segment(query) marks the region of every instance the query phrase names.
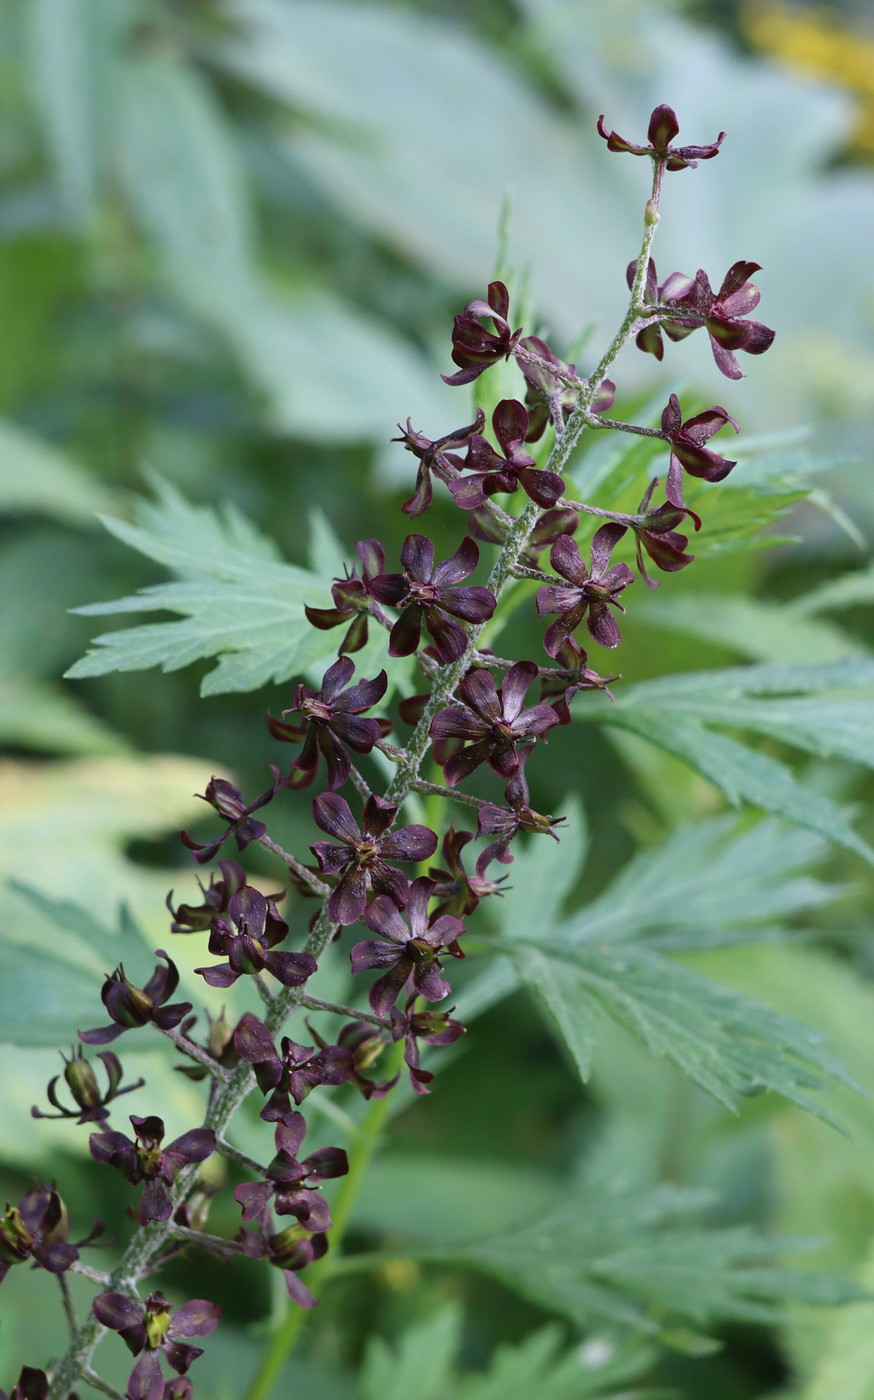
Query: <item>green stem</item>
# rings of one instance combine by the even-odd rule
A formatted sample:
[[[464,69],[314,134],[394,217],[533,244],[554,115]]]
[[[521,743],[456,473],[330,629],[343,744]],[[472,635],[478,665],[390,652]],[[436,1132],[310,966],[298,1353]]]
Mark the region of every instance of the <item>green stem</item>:
[[[368,1167],[381,1137],[390,1109],[390,1096],[371,1100],[349,1156],[349,1169],[332,1209],[331,1251],[307,1270],[307,1285],[322,1290],[330,1277],[342,1266],[339,1250]],[[267,1400],[280,1376],[301,1334],[309,1312],[292,1302],[285,1317],[273,1336],[258,1370],[244,1395],[242,1400]],[[403,1040],[392,1049],[393,1064],[386,1065],[390,1072],[400,1063],[403,1051]]]

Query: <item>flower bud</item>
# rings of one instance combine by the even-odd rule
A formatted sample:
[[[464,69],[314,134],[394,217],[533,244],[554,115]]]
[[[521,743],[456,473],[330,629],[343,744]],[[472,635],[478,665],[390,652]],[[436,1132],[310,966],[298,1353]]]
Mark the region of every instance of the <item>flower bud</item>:
[[[147,1313],[144,1320],[147,1338],[147,1346],[152,1349],[156,1349],[160,1347],[167,1333],[171,1319],[171,1314],[164,1298],[159,1294],[153,1294],[147,1301]]]
[[[102,1104],[103,1100],[93,1069],[83,1055],[76,1055],[66,1063],[63,1075],[74,1099],[80,1108],[87,1111],[95,1108]]]

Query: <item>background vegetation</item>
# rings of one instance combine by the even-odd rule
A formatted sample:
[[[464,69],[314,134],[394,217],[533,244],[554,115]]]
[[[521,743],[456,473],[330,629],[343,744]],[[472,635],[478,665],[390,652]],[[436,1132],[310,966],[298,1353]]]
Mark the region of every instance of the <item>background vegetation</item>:
[[[101,625],[68,609],[167,581],[160,556],[147,563],[97,524],[95,512],[133,519],[133,493],[154,495],[154,473],[198,507],[229,501],[276,540],[285,558],[332,576],[337,546],[374,533],[397,546],[410,460],[386,442],[405,416],[436,434],[458,420],[458,396],[442,385],[451,315],[482,289],[495,264],[504,207],[505,260],[559,351],[594,320],[608,334],[621,313],[640,197],[638,163],[605,158],[594,119],[634,132],[657,101],[670,101],[695,140],[729,131],[720,161],[668,188],[658,263],[690,272],[755,257],[775,348],[743,382],[717,388],[681,344],[669,370],[740,418],[747,436],[776,433],[793,484],[810,466],[813,497],[779,528],[799,541],[741,553],[716,533],[708,557],[631,610],[620,660],[625,683],[747,661],[817,664],[870,654],[874,496],[869,468],[874,381],[870,66],[864,11],[623,0],[599,8],[568,0],[343,0],[12,0],[0,9],[0,730],[2,920],[0,1018],[5,1029],[1,1189],[14,1201],[37,1175],[74,1183],[80,1221],[99,1214],[123,1231],[126,1188],[93,1176],[82,1133],[28,1117],[59,1064],[53,1046],[98,1019],[93,978],[124,954],[137,974],[166,937],[165,893],[195,888],[174,832],[201,819],[194,794],[218,771],[256,792],[276,751],[262,717],[289,704],[289,690],[261,669],[251,616],[220,609],[219,669],[196,644],[175,670],[59,680]],[[870,1103],[848,1090],[828,1097],[850,1138],[772,1095],[750,1099],[735,1117],[606,1022],[586,1093],[524,993],[485,1011],[431,1097],[400,1114],[359,1205],[357,1242],[461,1241],[518,1223],[572,1193],[584,1254],[641,1245],[634,1193],[654,1183],[707,1196],[708,1223],[826,1241],[794,1267],[843,1271],[874,1287],[874,1125]],[[503,1269],[435,1273],[400,1258],[363,1289],[338,1281],[320,1308],[308,1355],[289,1371],[309,1400],[459,1394],[469,1399],[627,1394],[632,1386],[726,1399],[863,1400],[874,1395],[873,1304],[745,1317],[649,1342],[645,1329],[556,1302],[554,1287],[535,1286],[523,1236]],[[868,1092],[874,1088],[870,867],[816,835],[730,815],[715,785],[632,730],[584,727],[569,768],[561,743],[544,754],[544,809],[565,811],[570,787],[588,811],[592,847],[579,880],[565,843],[568,908],[597,897],[638,852],[627,901],[633,926],[698,930],[688,964],[815,1026]],[[226,1320],[200,1364],[200,1392],[230,1400],[251,1370],[271,1300],[260,1272],[184,1269],[174,1282],[223,1302]],[[803,762],[781,731],[745,715],[757,752],[791,761],[811,792],[859,810],[855,831],[870,840],[870,729],[860,709],[826,768],[831,711],[819,709]],[[38,1365],[61,1346],[61,1328],[36,1301],[46,1280],[17,1270],[4,1285],[0,1372],[11,1378],[24,1354]],[[203,518],[176,504],[178,559],[202,564],[210,543]],[[545,892],[516,862],[510,906],[518,920],[542,918]],[[653,363],[627,359],[620,386],[627,408],[656,388]],[[164,1075],[168,1134],[185,1124],[192,1085]],[[706,931],[759,924],[756,945],[706,951]],[[109,930],[100,942],[47,901],[72,901]],[[715,747],[739,719],[712,712],[700,722]],[[199,951],[173,944],[197,1001]],[[790,506],[798,488],[776,475],[768,508]],[[289,803],[285,844],[306,839]],[[692,1283],[713,1264],[701,1244]],[[118,920],[125,900],[140,931]],[[142,1054],[130,1071],[159,1072]]]

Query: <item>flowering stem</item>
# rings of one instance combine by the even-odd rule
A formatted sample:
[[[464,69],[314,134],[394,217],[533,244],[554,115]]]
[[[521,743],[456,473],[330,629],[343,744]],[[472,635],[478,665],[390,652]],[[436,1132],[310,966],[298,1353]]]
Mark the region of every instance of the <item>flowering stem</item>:
[[[487,800],[442,785],[430,782],[417,777],[412,784],[413,790],[420,793],[435,795],[467,805],[478,809],[490,805]]]
[[[215,1078],[221,1080],[227,1079],[227,1072],[206,1051],[183,1035],[178,1030],[159,1027],[163,1034],[167,1036],[183,1054],[195,1060],[201,1065]]]
[[[265,833],[258,840],[258,844],[275,855],[295,873],[301,881],[307,885],[316,894],[324,898],[330,894],[330,887],[291,854],[283,849]]]
[[[172,1234],[181,1240],[220,1249],[231,1254],[236,1254],[242,1252],[242,1245],[233,1240],[191,1229],[174,1223],[172,1227]],[[263,1168],[258,1168],[259,1173],[263,1174]]]
[[[642,245],[636,266],[628,309],[621,325],[591,377],[581,389],[579,400],[568,420],[564,432],[555,442],[545,465],[548,470],[561,474],[571,457],[585,428],[592,425],[591,406],[600,390],[600,385],[623,347],[636,331],[656,224],[663,166],[656,161],[652,195],[646,207]],[[431,695],[386,793],[387,799],[399,806],[414,788],[422,761],[430,743],[429,729],[432,719],[445,704],[470,666],[475,654],[477,641],[488,623],[469,627],[467,645],[462,656],[437,674]],[[488,587],[497,601],[512,580],[541,509],[535,501],[530,501],[519,516],[514,516],[488,581]]]
[[[64,1273],[56,1274],[60,1290],[65,1315],[71,1335],[74,1336],[78,1328],[79,1323],[73,1305],[68,1281]]]
[[[629,514],[601,508],[563,498],[561,498],[560,504],[571,508],[579,512],[588,514],[617,523],[625,524],[633,528],[643,522],[645,517],[639,515]]]
[[[389,1096],[371,1100],[349,1155],[349,1168],[332,1209],[333,1226],[331,1232],[332,1251],[308,1268],[308,1282],[314,1287],[323,1288],[328,1278],[342,1263],[336,1256],[347,1228],[358,1193],[390,1112],[391,1101]],[[308,1312],[292,1302],[283,1321],[274,1334],[264,1360],[241,1400],[267,1400],[298,1340]],[[392,1047],[387,1071],[392,1072],[402,1058],[403,1041]]]
[[[550,453],[546,468],[561,475],[586,428],[598,424],[591,407],[616,357],[652,311],[643,300],[652,243],[656,228],[664,162],[656,161],[651,197],[646,206],[643,238],[625,318],[588,381],[581,381],[579,400]],[[475,658],[478,639],[493,632],[489,623],[469,627],[463,656],[437,672],[431,695],[406,751],[391,755],[398,763],[385,797],[399,806],[418,785],[421,765],[430,745],[430,722],[451,696]],[[337,1198],[332,1239],[335,1251],[345,1231],[355,1198],[389,1112],[389,1099],[373,1099],[359,1128],[350,1157],[350,1170]],[[136,1297],[136,1282],[149,1273],[175,1236],[172,1222],[151,1222],[137,1231],[109,1279],[111,1289]],[[57,1363],[46,1400],[66,1400],[81,1377],[112,1395],[116,1394],[92,1377],[89,1361],[104,1329],[92,1313],[76,1330],[66,1355]],[[507,534],[487,582],[496,600],[516,585],[514,574],[542,508],[531,500],[518,517],[507,517]],[[223,1079],[215,1077],[206,1122],[219,1139],[254,1083],[250,1064],[241,1064]],[[265,1400],[298,1337],[306,1313],[295,1305],[278,1331],[245,1400]],[[332,888],[265,835],[259,843],[283,861],[313,892],[326,899]],[[267,1005],[264,1020],[270,1034],[276,1035],[301,998],[293,989],[283,988]],[[322,907],[306,944],[306,951],[318,959],[336,934],[337,926]],[[198,1163],[181,1169],[170,1191],[173,1210],[186,1199],[198,1178]],[[333,1253],[312,1265],[311,1278],[323,1282],[336,1266]],[[374,602],[367,609],[382,625],[391,625]],[[394,1050],[399,1064],[403,1046],[400,1041]],[[592,514],[603,514],[592,507],[580,507]]]
[[[101,1392],[112,1400],[124,1400],[124,1397],[116,1390],[106,1382],[95,1372],[89,1368],[83,1372],[83,1379],[95,1389]]]
[[[390,1029],[391,1023],[386,1019],[368,1011],[337,1003],[327,1001],[305,994],[300,994],[298,998],[298,1004],[307,1009],[323,1011],[333,1014],[369,1022],[384,1029]]]
[[[217,1138],[216,1151],[223,1156],[252,1171],[259,1176],[263,1176],[266,1168],[222,1138]]]
[[[668,440],[664,431],[619,420],[610,419],[600,415],[590,415],[590,426],[600,428],[617,430],[637,435],[657,438],[664,441]]]

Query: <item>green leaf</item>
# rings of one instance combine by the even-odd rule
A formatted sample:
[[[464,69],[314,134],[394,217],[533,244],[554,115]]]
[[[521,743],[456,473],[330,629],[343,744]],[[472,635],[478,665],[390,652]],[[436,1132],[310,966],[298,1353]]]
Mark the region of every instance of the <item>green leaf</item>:
[[[833,1123],[833,1118],[807,1091],[827,1089],[833,1082],[854,1083],[838,1061],[823,1049],[823,1037],[814,1030],[772,1012],[761,1003],[744,998],[648,948],[626,942],[618,946],[522,941],[498,945],[512,957],[518,973],[539,997],[561,1033],[585,1081],[596,1032],[598,1013],[605,1013],[642,1041],[651,1054],[671,1060],[705,1091],[735,1112],[740,1097],[770,1089]]]
[[[99,981],[95,974],[57,954],[34,957],[34,950],[0,942],[0,1037],[3,1043],[22,1047],[55,1049],[74,1042],[77,1029],[105,1023],[107,1018],[99,1003]]]
[[[0,739],[16,747],[50,753],[73,754],[122,754],[130,751],[126,742],[75,702],[72,697],[29,679],[8,679],[0,677]]]
[[[4,1042],[24,1047],[56,1048],[75,1038],[75,1030],[105,1019],[99,1000],[100,974],[124,960],[135,970],[148,958],[143,931],[136,926],[127,910],[122,908],[115,933],[105,928],[86,907],[67,900],[57,900],[15,880],[8,887],[30,907],[31,912],[42,916],[54,934],[53,940],[36,958],[32,947],[0,941],[0,1023]],[[61,931],[73,938],[58,938]]]
[[[364,1232],[378,1231],[443,1244],[450,1241],[466,1242],[484,1231],[499,1233],[510,1228],[515,1221],[534,1211],[546,1210],[553,1198],[559,1180],[541,1166],[527,1170],[509,1160],[478,1160],[389,1150],[377,1159],[365,1180],[353,1209],[353,1222]],[[429,1211],[421,1210],[421,1199],[428,1199]]]
[[[815,614],[867,604],[874,602],[874,566],[847,573],[809,592],[791,604],[791,611],[799,616],[806,617]]]
[[[629,688],[609,709],[602,697],[582,696],[575,705],[575,716],[633,732],[673,754],[714,783],[735,806],[745,801],[825,836],[874,863],[874,850],[856,833],[837,804],[800,783],[786,764],[718,732],[713,726],[752,729],[821,755],[839,755],[870,764],[874,758],[870,742],[871,702],[819,697],[829,690],[869,687],[874,681],[874,659],[851,656],[845,660],[814,667],[795,665],[764,665],[668,676]],[[755,703],[748,696],[789,696],[799,692],[799,698]]]
[[[458,1305],[449,1305],[423,1323],[408,1328],[400,1337],[394,1350],[380,1337],[372,1338],[367,1347],[360,1378],[362,1400],[407,1400],[414,1394],[417,1400],[440,1400],[451,1392],[451,1375],[453,1362],[460,1343],[462,1316]]]
[[[56,169],[61,193],[69,217],[85,226],[95,213],[106,154],[107,135],[115,125],[113,45],[127,17],[126,7],[109,0],[36,0],[24,9],[29,28],[33,93]]]
[[[605,1400],[607,1387],[612,1395],[614,1386],[622,1385],[626,1400],[658,1400],[657,1393],[649,1389],[631,1392],[623,1387],[653,1366],[655,1349],[630,1339],[621,1344],[613,1337],[591,1337],[581,1346],[570,1351],[563,1350],[562,1329],[553,1326],[540,1329],[520,1343],[497,1348],[488,1371],[483,1375],[469,1375],[463,1378],[453,1393],[456,1400],[532,1400],[587,1400],[587,1396]]]
[[[107,509],[111,499],[100,485],[53,447],[17,426],[5,421],[0,423],[0,513],[15,514],[30,512],[53,517],[66,523],[79,524],[90,522],[96,512]]]
[[[728,814],[695,825],[680,827],[657,848],[635,855],[599,897],[552,928],[552,936],[571,945],[581,942],[599,943],[642,940],[663,951],[694,951],[741,943],[771,941],[789,937],[781,922],[834,900],[836,889],[813,878],[808,872],[827,850],[826,842],[811,832],[766,819],[733,835],[738,819]],[[470,1020],[518,989],[519,978],[511,965],[503,958],[461,990],[459,1005],[463,1020]],[[543,844],[534,838],[517,855],[513,868],[521,867],[520,889],[524,890]],[[521,926],[512,914],[511,891],[506,898],[507,914],[500,927],[510,931]],[[588,1031],[578,1024],[574,1033],[581,1038],[579,1053],[584,1064]],[[566,879],[575,867],[569,855]]]
[[[515,937],[547,937],[558,920],[559,914],[585,863],[589,841],[585,812],[578,797],[570,796],[561,805],[561,814],[567,817],[567,825],[559,827],[560,842],[536,835],[524,845],[518,843],[513,847],[514,860],[509,872],[508,886],[500,905],[501,926]]]
[[[145,56],[125,63],[119,79],[119,172],[132,207],[158,247],[166,273],[191,306],[206,312],[225,311],[234,304],[240,313],[255,292],[252,241],[248,204],[232,138],[208,87],[193,68],[174,58]]]
[[[834,661],[853,654],[864,654],[866,648],[855,638],[831,624],[811,620],[800,615],[798,606],[773,604],[754,598],[696,591],[693,596],[661,592],[638,600],[637,616],[642,625],[662,628],[728,647],[753,661],[771,661],[815,664]]]
[[[275,547],[231,506],[220,511],[191,505],[169,485],[158,483],[159,503],[140,507],[137,526],[113,519],[105,522],[111,532],[135,549],[177,573],[181,581],[146,588],[131,597],[78,609],[88,615],[164,610],[183,615],[185,621],[153,623],[96,637],[93,649],[67,672],[73,678],[159,666],[167,672],[201,659],[218,657],[218,666],[204,677],[201,689],[204,695],[255,689],[271,681],[279,682],[336,653],[337,635],[312,628],[304,615],[304,604],[330,605],[330,580],[278,560]]]
[[[774,1322],[780,1318],[786,1304],[798,1301],[828,1306],[865,1296],[863,1288],[834,1276],[783,1270],[770,1261],[792,1248],[804,1247],[787,1240],[763,1240],[747,1229],[704,1229],[691,1219],[704,1203],[701,1194],[635,1183],[623,1160],[615,1160],[609,1180],[593,1172],[558,1208],[503,1235],[451,1250],[451,1262],[467,1264],[490,1275],[536,1303],[589,1328],[595,1323],[629,1325],[653,1334],[682,1320],[700,1326],[716,1321]]]
[[[265,289],[242,315],[231,309],[222,324],[236,348],[247,373],[267,399],[269,422],[275,432],[292,434],[323,445],[328,440],[352,443],[371,438],[382,446],[382,458],[390,464],[395,480],[412,486],[415,476],[410,457],[398,447],[383,447],[398,417],[410,415],[416,424],[449,421],[457,410],[451,398],[452,390],[441,383],[436,368],[413,343],[394,328],[328,290],[309,285],[291,291]]]
[[[837,889],[813,878],[809,871],[827,852],[826,842],[812,833],[771,820],[761,821],[732,835],[738,819],[728,814],[705,822],[676,829],[659,847],[635,855],[598,898],[570,916],[560,929],[562,941],[598,943],[646,939],[647,945],[676,951],[701,949],[769,939],[783,935],[780,922],[834,901]]]

